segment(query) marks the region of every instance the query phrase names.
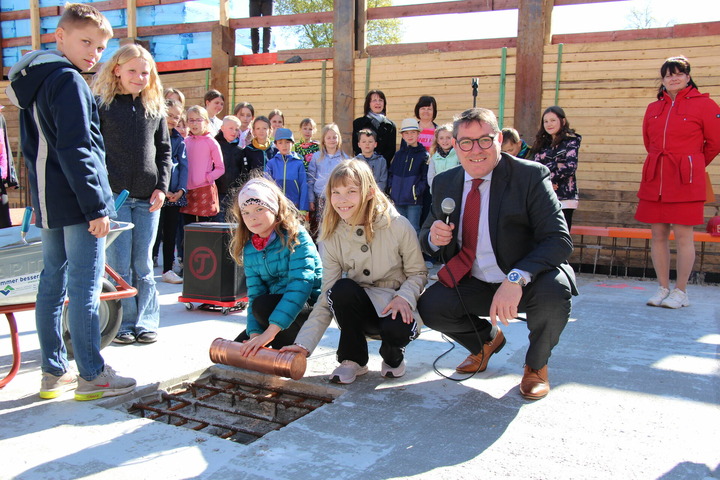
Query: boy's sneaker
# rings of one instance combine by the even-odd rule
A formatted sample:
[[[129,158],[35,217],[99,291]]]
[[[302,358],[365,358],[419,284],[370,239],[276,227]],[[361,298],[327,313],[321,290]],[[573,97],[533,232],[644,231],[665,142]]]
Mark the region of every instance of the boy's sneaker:
[[[665,308],[677,309],[678,308],[685,307],[690,305],[689,299],[687,293],[675,287],[666,298],[662,301],[661,306]]]
[[[41,386],[39,394],[40,398],[45,399],[51,399],[56,398],[63,393],[77,388],[78,384],[78,378],[76,373],[69,370],[62,375],[58,376],[45,372],[42,373]]]
[[[665,299],[670,293],[670,289],[660,286],[655,294],[647,301],[647,305],[659,307]]]
[[[162,277],[161,277],[163,282],[173,284],[179,284],[183,283],[183,279],[179,276],[172,270],[168,270],[167,272],[163,273]]]
[[[405,375],[406,369],[406,364],[404,360],[396,367],[391,367],[384,361],[382,362],[381,367],[381,373],[382,377],[389,378],[399,378]]]
[[[98,399],[103,397],[118,396],[132,391],[136,385],[136,381],[131,378],[119,376],[110,366],[106,364],[103,371],[96,378],[91,381],[84,380],[81,376],[78,380],[78,386],[75,393],[75,400],[81,401]]]
[[[363,375],[367,373],[368,369],[367,365],[361,366],[355,362],[350,360],[345,360],[333,371],[328,380],[333,383],[348,384],[355,382],[357,376]]]

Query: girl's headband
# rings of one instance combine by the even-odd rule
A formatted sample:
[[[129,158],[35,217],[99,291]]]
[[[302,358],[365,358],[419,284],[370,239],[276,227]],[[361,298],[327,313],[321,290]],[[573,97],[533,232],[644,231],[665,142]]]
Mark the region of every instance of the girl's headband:
[[[240,209],[252,204],[264,206],[277,215],[279,207],[277,194],[273,188],[268,184],[266,180],[259,179],[248,181],[238,195],[238,202]]]

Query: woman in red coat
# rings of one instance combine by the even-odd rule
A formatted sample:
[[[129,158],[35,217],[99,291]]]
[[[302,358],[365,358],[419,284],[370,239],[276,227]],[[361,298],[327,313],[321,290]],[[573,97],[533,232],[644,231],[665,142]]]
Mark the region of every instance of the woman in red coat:
[[[644,143],[648,154],[643,166],[641,183],[638,193],[639,202],[635,217],[639,221],[651,224],[652,237],[651,250],[653,263],[659,283],[658,292],[648,300],[647,305],[677,308],[689,305],[686,287],[695,259],[695,249],[693,237],[693,226],[704,223],[703,206],[706,199],[705,168],[720,151],[720,107],[706,94],[701,94],[690,76],[690,65],[687,59],[681,56],[668,58],[661,68],[662,83],[657,96],[658,100],[648,105],[643,122]],[[671,291],[669,287],[670,255],[669,240],[671,225],[675,235],[677,246],[677,278],[675,288]]]

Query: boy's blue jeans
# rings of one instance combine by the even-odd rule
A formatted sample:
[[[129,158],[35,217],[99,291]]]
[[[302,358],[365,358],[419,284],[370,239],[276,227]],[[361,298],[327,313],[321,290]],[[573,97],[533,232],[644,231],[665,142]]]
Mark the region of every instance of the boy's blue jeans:
[[[68,326],[72,340],[75,359],[80,376],[86,380],[92,380],[103,371],[104,361],[100,353],[100,335],[98,314],[101,279],[105,262],[105,238],[98,239],[89,233],[87,223],[51,229],[41,229],[44,268],[41,273],[36,305],[36,324],[42,355],[42,371],[59,376],[68,370],[67,352],[62,337],[62,311],[66,293],[70,300],[68,307]]]
[[[159,325],[159,306],[152,260],[152,248],[157,232],[160,210],[149,212],[150,204],[148,200],[129,197],[117,213],[117,221],[134,223],[134,228],[120,234],[108,248],[107,253],[108,264],[129,284],[137,288],[138,292],[135,297],[122,299],[123,319],[117,335],[128,333],[139,335],[144,332],[157,332]]]
[[[420,228],[420,221],[422,210],[422,205],[396,205],[395,207],[400,214],[409,220],[409,221],[415,230],[417,235],[419,234]]]

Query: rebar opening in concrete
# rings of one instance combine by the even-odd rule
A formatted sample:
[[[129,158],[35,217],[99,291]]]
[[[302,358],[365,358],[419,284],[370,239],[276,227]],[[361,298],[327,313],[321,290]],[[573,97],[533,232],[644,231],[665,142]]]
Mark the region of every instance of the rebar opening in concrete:
[[[128,410],[130,414],[169,424],[207,433],[244,444],[249,444],[268,433],[281,428],[334,400],[332,396],[315,394],[264,384],[260,382],[219,376],[214,374],[205,378],[183,383],[163,391],[159,391],[152,397],[142,399],[131,404]]]

